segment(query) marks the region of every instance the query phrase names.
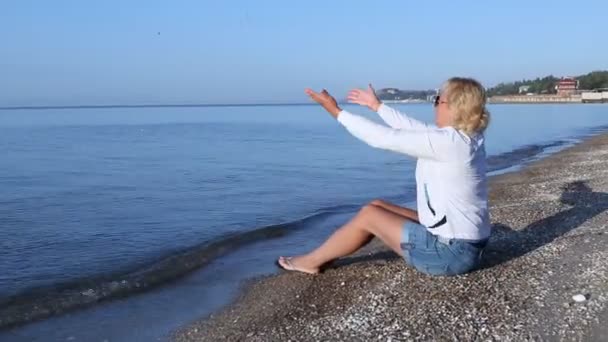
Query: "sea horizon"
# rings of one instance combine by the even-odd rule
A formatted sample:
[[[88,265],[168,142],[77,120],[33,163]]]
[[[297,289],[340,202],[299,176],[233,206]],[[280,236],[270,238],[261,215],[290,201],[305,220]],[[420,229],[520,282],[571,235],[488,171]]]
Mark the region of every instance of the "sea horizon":
[[[316,105],[315,103],[293,102],[293,103],[286,102],[282,103],[232,103],[190,104],[102,104],[80,105],[40,105],[8,106],[0,106],[0,110],[36,110],[59,109],[93,109],[116,108],[180,108],[203,107],[248,107],[271,106],[309,106]],[[339,104],[348,104],[345,102],[339,102]]]

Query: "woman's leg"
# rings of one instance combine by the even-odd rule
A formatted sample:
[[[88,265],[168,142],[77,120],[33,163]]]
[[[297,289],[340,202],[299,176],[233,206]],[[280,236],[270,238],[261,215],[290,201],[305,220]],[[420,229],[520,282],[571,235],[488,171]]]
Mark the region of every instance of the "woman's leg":
[[[320,246],[311,252],[307,254],[290,258],[279,257],[278,263],[284,268],[290,270],[295,270],[308,273],[318,273],[320,267],[324,264],[335,259],[351,254],[366,244],[375,236],[382,240],[389,247],[398,254],[402,255],[400,244],[402,231],[406,218],[376,205],[368,204],[360,210],[358,214],[350,221],[335,232]]]
[[[372,205],[378,206],[395,213],[419,224],[419,220],[417,211],[407,208],[401,207],[384,200],[379,199],[371,202]]]

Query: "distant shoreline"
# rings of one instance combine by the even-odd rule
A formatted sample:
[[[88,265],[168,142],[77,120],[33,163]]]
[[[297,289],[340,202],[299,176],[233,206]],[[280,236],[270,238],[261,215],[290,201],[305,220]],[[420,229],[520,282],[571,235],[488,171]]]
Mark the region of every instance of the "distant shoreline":
[[[566,104],[599,103],[608,103],[608,101],[602,99],[602,93],[589,93],[568,95],[566,96],[552,94],[538,95],[509,95],[493,96],[488,98],[488,103],[493,104]],[[589,98],[590,94],[592,96],[596,94],[600,96],[593,99]]]

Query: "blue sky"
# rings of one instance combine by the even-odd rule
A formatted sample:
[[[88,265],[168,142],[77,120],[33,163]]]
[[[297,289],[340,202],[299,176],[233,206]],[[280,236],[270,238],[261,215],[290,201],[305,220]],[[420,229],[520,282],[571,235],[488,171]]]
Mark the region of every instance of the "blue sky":
[[[47,105],[170,103],[251,103],[306,102],[303,87],[325,87],[342,98],[348,89],[373,82],[376,87],[398,87],[404,89],[434,88],[449,76],[462,75],[475,77],[488,86],[501,82],[547,75],[576,75],[599,69],[608,69],[608,45],[603,42],[608,1],[511,1],[491,2],[469,1],[206,1],[48,1],[4,0],[0,5],[0,106]]]

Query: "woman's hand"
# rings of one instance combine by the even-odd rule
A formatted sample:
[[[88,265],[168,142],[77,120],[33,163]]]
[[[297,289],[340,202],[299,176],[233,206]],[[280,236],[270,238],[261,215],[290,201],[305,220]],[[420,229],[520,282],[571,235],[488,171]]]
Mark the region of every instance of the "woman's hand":
[[[378,111],[378,109],[381,103],[377,96],[376,97],[375,90],[370,83],[367,90],[359,89],[354,89],[349,92],[348,97],[349,102],[358,104],[363,106],[367,106],[369,108],[374,111]]]
[[[309,88],[305,88],[305,93],[310,96],[311,99],[318,103],[335,118],[337,118],[339,113],[343,110],[337,105],[337,102],[334,97],[333,97],[324,89],[319,93],[316,92]]]

